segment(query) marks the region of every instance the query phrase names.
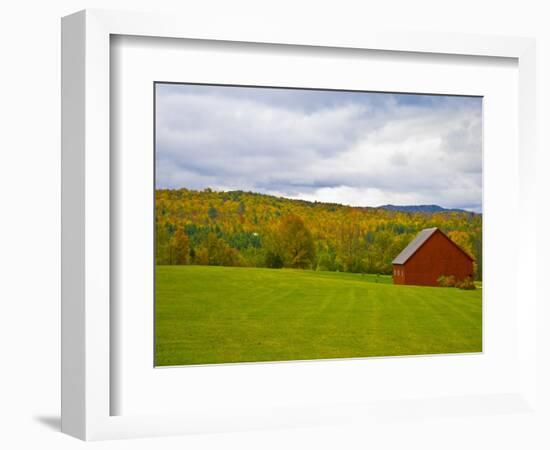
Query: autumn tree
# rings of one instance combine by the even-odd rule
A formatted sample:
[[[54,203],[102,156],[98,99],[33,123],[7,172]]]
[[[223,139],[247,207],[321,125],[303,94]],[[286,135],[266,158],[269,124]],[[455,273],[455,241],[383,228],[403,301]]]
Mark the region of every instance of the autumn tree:
[[[275,239],[276,239],[274,253],[281,257],[285,267],[298,268],[310,268],[315,260],[315,247],[311,233],[306,227],[301,218],[295,215],[288,215],[281,218],[277,227]]]
[[[345,271],[354,272],[358,272],[362,271],[361,265],[362,251],[365,247],[361,240],[361,231],[358,223],[345,221],[341,223],[339,227],[338,244],[338,259]]]
[[[190,251],[189,244],[189,239],[183,228],[179,227],[174,234],[171,244],[172,250],[172,263],[178,265],[189,264],[189,255]]]
[[[337,256],[337,252],[334,247],[326,242],[320,242],[316,253],[317,255],[317,260],[316,269],[326,271],[338,271],[342,269],[342,267],[338,260]]]
[[[233,266],[241,265],[241,263],[238,252],[227,244],[224,240],[219,238],[213,233],[209,233],[206,241],[196,252],[195,263],[201,265],[210,265]]]
[[[155,245],[156,253],[156,264],[162,265],[163,264],[170,264],[169,258],[170,254],[170,241],[171,239],[169,234],[167,228],[164,223],[157,221],[156,228],[156,241]]]
[[[475,280],[482,280],[483,274],[482,269],[483,265],[482,263],[483,259],[482,250],[482,235],[481,230],[473,235],[472,240],[472,245],[474,252],[475,261],[474,266]]]
[[[474,259],[473,270],[475,279],[480,280],[482,279],[482,250],[481,233],[474,233],[473,235],[464,231],[458,230],[453,230],[448,233],[449,238],[453,241]]]
[[[447,234],[449,238],[459,246],[463,250],[469,255],[473,258],[474,257],[474,253],[471,239],[468,233],[458,230],[452,230]]]

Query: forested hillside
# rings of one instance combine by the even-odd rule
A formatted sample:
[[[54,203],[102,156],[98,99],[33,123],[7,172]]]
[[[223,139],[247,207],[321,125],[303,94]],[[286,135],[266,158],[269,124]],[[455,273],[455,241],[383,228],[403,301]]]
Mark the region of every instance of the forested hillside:
[[[394,211],[381,208],[353,207],[335,204],[294,200],[241,191],[217,192],[209,189],[201,190],[156,190],[156,264],[187,264],[268,267],[274,268],[287,267],[317,270],[390,274],[392,270],[391,261],[414,237],[423,228],[438,227],[475,258],[477,279],[481,279],[482,243],[482,215],[466,212],[445,211],[435,213]]]

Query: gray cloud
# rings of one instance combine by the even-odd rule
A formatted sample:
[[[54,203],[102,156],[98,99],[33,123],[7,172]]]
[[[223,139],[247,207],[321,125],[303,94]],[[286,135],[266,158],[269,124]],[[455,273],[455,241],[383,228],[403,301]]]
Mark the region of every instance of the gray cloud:
[[[242,189],[311,200],[328,201],[354,205],[373,206],[386,203],[403,204],[435,203],[448,207],[460,207],[477,210],[481,209],[482,169],[482,125],[481,98],[382,94],[349,92],[201,86],[191,85],[157,85],[156,149],[157,167],[157,187],[202,189],[208,187],[221,190]]]

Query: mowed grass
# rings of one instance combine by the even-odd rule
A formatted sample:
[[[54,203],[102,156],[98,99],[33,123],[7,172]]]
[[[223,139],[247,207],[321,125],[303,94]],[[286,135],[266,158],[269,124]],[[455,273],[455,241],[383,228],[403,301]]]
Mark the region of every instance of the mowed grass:
[[[383,276],[295,270],[201,266],[156,266],[156,366],[245,362],[447,353],[478,352],[482,351],[482,290],[466,291],[453,288],[439,288],[392,285],[391,277]]]

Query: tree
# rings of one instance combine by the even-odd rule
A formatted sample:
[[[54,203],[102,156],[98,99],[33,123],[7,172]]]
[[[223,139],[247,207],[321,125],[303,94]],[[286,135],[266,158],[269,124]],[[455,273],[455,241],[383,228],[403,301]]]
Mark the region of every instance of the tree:
[[[448,237],[473,258],[474,257],[474,253],[471,239],[469,234],[464,231],[455,230],[448,232]]]
[[[218,216],[218,212],[216,208],[212,206],[210,206],[208,210],[208,217],[213,220],[215,220]]]
[[[238,206],[237,211],[237,212],[240,216],[244,215],[246,209],[245,204],[245,203],[241,201]]]
[[[275,246],[278,251],[273,252],[282,257],[285,267],[299,268],[303,269],[310,268],[315,260],[315,248],[313,239],[311,233],[305,226],[301,218],[295,215],[288,215],[281,218],[277,229]]]
[[[188,264],[190,251],[189,244],[189,239],[183,228],[179,227],[176,231],[172,239],[173,264],[179,265]]]
[[[341,266],[337,260],[337,253],[335,249],[323,242],[320,242],[318,246],[316,254],[317,254],[316,263],[316,270],[327,271],[337,271],[341,270]]]
[[[361,232],[359,224],[345,221],[340,224],[338,240],[339,260],[345,271],[354,272],[358,272],[362,271],[361,250],[364,249],[364,244],[361,243]]]
[[[209,233],[206,240],[200,248],[195,252],[195,263],[201,265],[241,266],[242,262],[238,252],[232,248],[222,239],[217,237],[215,233]]]
[[[479,232],[475,233],[472,239],[472,243],[474,250],[475,261],[474,266],[475,280],[482,280],[483,276],[482,269],[483,265],[482,260],[483,262],[482,255],[482,234],[480,230]]]

